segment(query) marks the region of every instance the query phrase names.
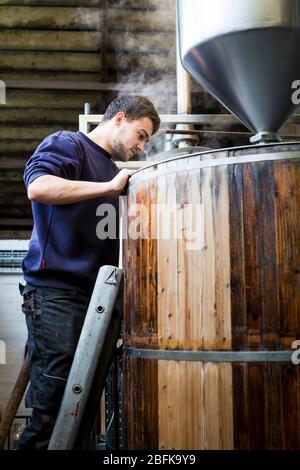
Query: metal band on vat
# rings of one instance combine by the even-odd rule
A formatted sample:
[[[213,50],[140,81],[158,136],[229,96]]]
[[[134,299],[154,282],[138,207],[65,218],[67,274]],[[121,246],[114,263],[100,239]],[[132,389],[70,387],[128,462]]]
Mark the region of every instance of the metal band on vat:
[[[170,350],[162,350],[140,349],[124,348],[124,356],[130,357],[147,359],[164,360],[187,361],[212,362],[261,362],[291,362],[291,358],[292,352],[288,351],[202,351]]]

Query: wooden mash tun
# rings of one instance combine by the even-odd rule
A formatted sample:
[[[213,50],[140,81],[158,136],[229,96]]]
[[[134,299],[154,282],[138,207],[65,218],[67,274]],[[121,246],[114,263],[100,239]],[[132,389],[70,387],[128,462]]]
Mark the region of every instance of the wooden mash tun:
[[[256,134],[252,140],[255,145],[182,156],[155,164],[137,172],[130,180],[128,194],[128,210],[137,203],[146,207],[147,217],[143,218],[144,238],[128,237],[123,246],[125,275],[124,364],[124,413],[125,449],[300,449],[300,366],[292,363],[292,344],[300,335],[300,249],[300,170],[300,143],[278,143],[277,131],[296,109],[292,99],[292,83],[300,77],[300,0],[177,0],[181,60],[187,71]],[[177,237],[163,234],[168,216],[160,211],[161,207],[174,207],[171,226],[177,228]],[[188,228],[192,224],[200,233],[198,246],[193,249]],[[132,219],[129,215],[128,230]]]

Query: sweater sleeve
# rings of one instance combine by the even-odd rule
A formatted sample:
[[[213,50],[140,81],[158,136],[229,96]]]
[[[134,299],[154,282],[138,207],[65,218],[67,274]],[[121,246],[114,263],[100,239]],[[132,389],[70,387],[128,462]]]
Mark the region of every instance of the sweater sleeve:
[[[45,175],[52,175],[72,180],[78,180],[80,177],[82,162],[82,157],[75,143],[70,136],[68,132],[60,132],[49,136],[38,146],[38,147],[27,163],[24,172],[24,182],[26,187],[38,177]]]

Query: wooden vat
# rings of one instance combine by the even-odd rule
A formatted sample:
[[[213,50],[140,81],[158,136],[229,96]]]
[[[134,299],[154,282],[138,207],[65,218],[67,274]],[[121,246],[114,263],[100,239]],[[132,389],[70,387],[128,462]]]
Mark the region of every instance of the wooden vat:
[[[300,258],[300,144],[278,145],[232,148],[159,163],[139,172],[131,178],[128,194],[128,231],[132,236],[124,240],[125,298],[124,339],[124,414],[123,419],[125,449],[300,449],[300,367],[291,362],[291,346],[294,340],[300,339],[300,291],[299,286]],[[176,206],[174,222],[182,236],[163,239],[160,207]],[[200,249],[187,249],[192,238],[186,236],[186,229],[192,219],[202,233]],[[187,209],[189,203],[198,209],[190,214]],[[143,233],[143,237],[133,237],[139,230]]]

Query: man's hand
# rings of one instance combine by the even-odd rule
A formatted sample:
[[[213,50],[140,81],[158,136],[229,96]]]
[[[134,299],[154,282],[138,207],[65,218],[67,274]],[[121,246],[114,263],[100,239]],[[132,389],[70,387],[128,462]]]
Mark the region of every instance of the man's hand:
[[[135,172],[134,170],[122,169],[110,182],[112,190],[112,195],[117,196],[118,196],[123,193],[125,187],[127,183],[130,176]]]

